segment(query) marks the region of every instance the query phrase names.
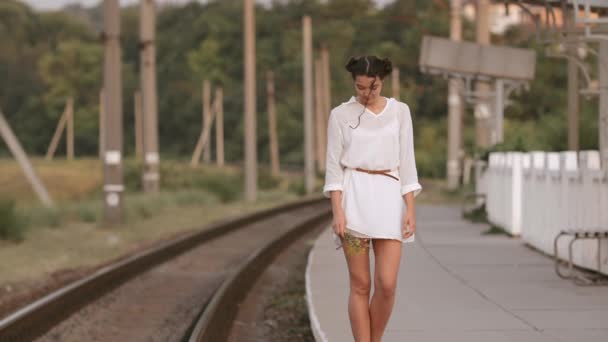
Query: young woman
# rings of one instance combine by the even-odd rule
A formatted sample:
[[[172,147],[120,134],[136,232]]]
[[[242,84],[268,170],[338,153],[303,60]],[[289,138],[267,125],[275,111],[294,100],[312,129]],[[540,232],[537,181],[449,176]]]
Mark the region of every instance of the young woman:
[[[416,226],[414,198],[422,189],[418,181],[415,163],[411,114],[407,105],[394,99],[381,96],[384,78],[392,72],[392,63],[387,59],[380,59],[374,56],[364,56],[350,59],[345,67],[353,77],[356,96],[332,110],[329,118],[324,195],[331,198],[333,215],[333,235],[338,249],[342,246],[349,270],[350,288],[348,310],[353,336],[357,342],[380,342],[392,310],[403,243],[414,241]],[[374,292],[370,302],[369,298],[371,287],[369,250],[371,246],[375,259]]]

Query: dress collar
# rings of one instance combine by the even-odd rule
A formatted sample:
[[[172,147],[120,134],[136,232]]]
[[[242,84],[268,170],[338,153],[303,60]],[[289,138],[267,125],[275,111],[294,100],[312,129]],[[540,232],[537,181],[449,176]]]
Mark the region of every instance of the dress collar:
[[[356,103],[362,105],[362,104],[357,101],[355,96],[351,96],[351,98],[345,103],[347,104]],[[387,97],[387,105],[388,107],[388,102],[392,101],[393,98],[391,97]]]

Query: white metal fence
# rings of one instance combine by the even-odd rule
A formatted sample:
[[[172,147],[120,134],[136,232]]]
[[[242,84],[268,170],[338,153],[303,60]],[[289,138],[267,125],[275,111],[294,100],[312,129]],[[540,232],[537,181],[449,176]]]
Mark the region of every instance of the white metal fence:
[[[558,152],[547,152],[535,151],[530,153],[514,152],[496,152],[490,154],[488,167],[481,176],[478,191],[486,194],[486,208],[489,221],[503,228],[512,235],[519,236],[527,243],[544,252],[553,255],[553,240],[561,230],[585,230],[608,231],[608,168],[600,168],[600,156],[598,151],[582,151],[578,153],[572,151]],[[575,243],[573,259],[575,265],[608,274],[608,241],[603,241],[601,265],[598,270],[597,261],[598,245],[596,241],[582,240]],[[567,256],[567,247],[571,238],[563,237],[558,247],[560,257]]]

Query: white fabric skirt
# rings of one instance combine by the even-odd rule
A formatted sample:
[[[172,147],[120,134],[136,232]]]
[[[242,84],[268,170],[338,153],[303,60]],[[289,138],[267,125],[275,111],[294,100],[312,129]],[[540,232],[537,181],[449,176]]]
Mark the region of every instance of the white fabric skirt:
[[[370,174],[346,168],[344,172],[342,203],[346,219],[346,230],[354,236],[375,239],[393,239],[406,243],[415,241],[415,233],[407,239],[402,238],[402,231],[403,216],[408,212],[401,193],[400,181],[381,174]],[[334,231],[332,235],[336,245],[339,249],[342,244],[339,236]],[[398,170],[394,170],[388,173],[398,178]]]

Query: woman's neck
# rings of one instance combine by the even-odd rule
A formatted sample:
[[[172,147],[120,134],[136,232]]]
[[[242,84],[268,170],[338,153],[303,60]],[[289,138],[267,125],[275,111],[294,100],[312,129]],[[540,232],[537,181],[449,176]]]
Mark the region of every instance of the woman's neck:
[[[374,107],[379,106],[381,107],[385,100],[386,99],[382,96],[378,96],[373,102],[371,101],[369,101],[366,103],[360,99],[358,97],[357,100],[358,102],[363,105],[367,107]]]

